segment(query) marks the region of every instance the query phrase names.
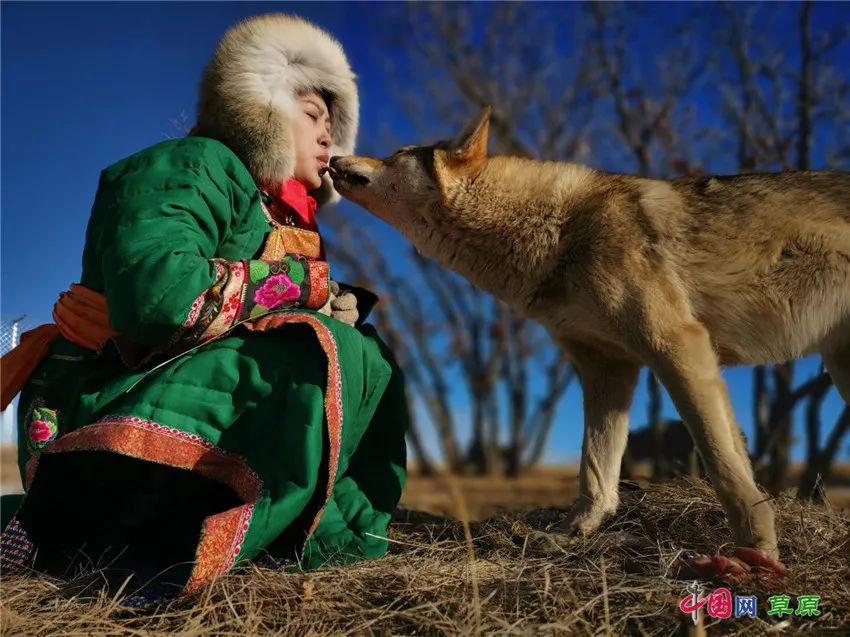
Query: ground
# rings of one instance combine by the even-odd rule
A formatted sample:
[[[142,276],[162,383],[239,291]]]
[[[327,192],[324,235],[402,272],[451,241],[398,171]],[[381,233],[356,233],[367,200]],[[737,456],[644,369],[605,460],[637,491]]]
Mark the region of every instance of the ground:
[[[39,578],[4,575],[0,595],[0,632],[4,635],[196,635],[479,634],[648,635],[703,634],[679,608],[688,582],[673,578],[675,560],[694,553],[711,553],[732,537],[725,517],[709,487],[704,482],[680,480],[660,485],[623,485],[619,512],[597,535],[562,546],[541,539],[535,534],[560,519],[574,489],[574,469],[545,470],[520,481],[477,479],[413,478],[390,531],[391,551],[383,560],[313,573],[287,574],[252,566],[222,580],[200,596],[144,612],[123,609],[115,600],[104,597],[75,598],[66,583]],[[850,519],[839,509],[799,501],[790,492],[774,500],[780,531],[780,551],[789,571],[787,582],[732,590],[733,595],[756,594],[758,618],[702,619],[711,634],[846,634],[850,623]],[[793,610],[799,595],[819,595],[819,617],[767,616],[769,595],[789,595]],[[442,511],[473,518],[490,517],[467,524],[433,514]],[[559,507],[498,513],[499,508]],[[707,593],[717,584],[704,583]]]

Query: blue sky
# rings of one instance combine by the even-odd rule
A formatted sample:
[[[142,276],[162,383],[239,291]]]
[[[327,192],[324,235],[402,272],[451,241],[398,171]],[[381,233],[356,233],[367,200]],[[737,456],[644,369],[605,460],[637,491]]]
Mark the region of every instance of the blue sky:
[[[170,122],[184,113],[191,119],[202,69],[222,33],[238,19],[270,10],[296,13],[326,28],[341,41],[359,78],[362,111],[359,148],[372,152],[390,152],[391,148],[382,148],[375,131],[388,131],[398,140],[412,143],[410,127],[389,94],[381,60],[395,55],[374,17],[389,5],[366,3],[23,3],[3,2],[0,8],[2,20],[2,57],[0,178],[2,182],[0,228],[2,243],[0,311],[4,319],[26,313],[28,326],[48,321],[56,294],[78,278],[85,228],[100,171],[111,163],[178,132]],[[564,401],[547,459],[551,461],[577,459],[581,440],[581,410],[576,386]],[[740,369],[726,372],[741,426],[750,430],[750,370]],[[352,205],[343,203],[345,215],[353,223],[368,224],[395,246],[402,240],[393,232],[374,223]],[[824,407],[825,426],[834,421],[842,404],[833,391]],[[642,387],[635,401],[633,422],[644,421],[646,394]],[[817,373],[817,359],[799,364],[798,378]],[[664,412],[672,417],[674,413],[668,401]],[[413,77],[410,90],[417,90]]]

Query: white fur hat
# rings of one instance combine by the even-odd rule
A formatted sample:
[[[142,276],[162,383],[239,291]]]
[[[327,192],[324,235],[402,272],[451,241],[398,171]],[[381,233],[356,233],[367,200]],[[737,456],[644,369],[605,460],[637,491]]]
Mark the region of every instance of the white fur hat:
[[[279,183],[294,175],[295,151],[290,120],[296,115],[297,95],[308,90],[317,90],[330,98],[332,145],[330,155],[353,154],[359,118],[359,101],[355,78],[341,45],[329,34],[301,18],[277,13],[255,16],[236,24],[225,33],[204,73],[198,106],[197,123],[190,134],[214,138],[226,144],[243,162],[258,183]],[[320,204],[339,199],[328,175],[324,175],[322,187],[312,193]]]

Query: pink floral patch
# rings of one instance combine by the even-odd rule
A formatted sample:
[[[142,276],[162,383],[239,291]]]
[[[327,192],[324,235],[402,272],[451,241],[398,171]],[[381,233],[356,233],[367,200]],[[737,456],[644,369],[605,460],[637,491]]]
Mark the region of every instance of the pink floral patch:
[[[52,424],[42,420],[34,420],[30,425],[28,433],[31,441],[36,444],[43,444],[50,441],[55,435],[55,428],[50,425]]]
[[[51,443],[57,438],[59,431],[59,415],[58,411],[47,407],[42,398],[37,398],[32,403],[26,417],[26,444],[31,454],[37,454],[47,445]]]
[[[255,292],[254,301],[257,304],[270,309],[274,308],[285,302],[296,300],[300,297],[301,292],[299,286],[292,282],[288,275],[284,274],[281,274],[268,277],[261,287]]]

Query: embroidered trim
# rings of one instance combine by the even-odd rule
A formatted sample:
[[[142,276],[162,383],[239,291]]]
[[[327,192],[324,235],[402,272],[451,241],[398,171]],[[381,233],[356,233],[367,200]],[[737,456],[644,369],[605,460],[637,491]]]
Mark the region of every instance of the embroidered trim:
[[[287,226],[295,226],[294,215],[294,210],[288,203],[281,201],[278,197],[266,192],[261,196],[261,205],[265,216],[269,223],[276,227]]]
[[[136,417],[124,416],[108,416],[95,423],[65,434],[43,449],[41,453],[57,453],[80,450],[103,450],[194,471],[230,486],[246,504],[209,517],[204,522],[196,554],[196,561],[183,592],[195,591],[231,569],[242,550],[244,541],[251,522],[255,505],[262,491],[262,481],[242,457],[222,450],[199,436]],[[332,495],[339,463],[343,422],[342,384],[337,345],[330,330],[315,315],[300,313],[281,314],[284,323],[305,323],[312,327],[328,360],[327,384],[324,400],[329,442],[328,481],[324,503],[315,516],[304,539],[304,546],[315,531]],[[31,458],[25,468],[28,491],[37,468],[40,454]]]
[[[207,518],[204,522],[196,554],[196,565],[184,589],[187,594],[201,588],[218,577],[224,575],[232,566],[236,558],[240,554],[246,533],[249,527],[254,508],[254,504],[246,504]]]
[[[26,531],[20,524],[16,517],[13,517],[0,537],[0,566],[4,569],[11,569],[15,570],[25,567],[32,556],[35,548],[33,544],[29,539]]]
[[[204,476],[229,485],[245,502],[252,502],[259,497],[263,482],[242,457],[220,449],[199,436],[136,417],[124,416],[107,416],[93,424],[85,426],[64,435],[42,452],[49,453],[82,450],[108,450],[132,457],[197,472]]]
[[[306,323],[312,327],[326,355],[328,362],[327,388],[325,394],[325,412],[328,429],[329,447],[329,475],[325,501],[313,520],[304,541],[305,545],[316,529],[333,492],[341,448],[343,417],[341,372],[339,364],[337,344],[329,328],[322,323],[315,315],[295,312],[278,315],[282,323]]]
[[[246,264],[242,261],[221,261],[229,272],[227,280],[220,294],[220,310],[196,340],[201,341],[207,341],[221,334],[231,327],[236,318],[240,315],[244,301],[244,292],[246,276]]]
[[[212,259],[216,270],[214,283],[202,292],[193,302],[183,326],[169,348],[184,349],[197,343],[220,314],[224,303],[223,294],[231,279],[231,267],[233,263],[219,259]]]
[[[196,298],[191,307],[187,318],[183,325],[184,328],[188,328],[194,325],[200,314],[201,309],[203,306],[206,299],[206,290]]]
[[[262,211],[267,221],[275,227],[279,227],[281,224],[275,220],[268,206],[266,198],[270,196],[266,193],[263,193],[261,200],[261,205]]]
[[[306,307],[312,309],[317,309],[323,306],[327,301],[329,293],[328,291],[329,271],[327,262],[321,261],[311,261],[309,269],[310,286],[309,295],[306,303]]]
[[[238,558],[253,515],[254,507],[262,492],[262,481],[242,457],[220,449],[199,436],[136,417],[108,416],[99,421],[66,434],[44,449],[42,453],[57,453],[81,450],[103,450],[158,463],[193,471],[229,486],[246,504],[209,517],[204,522],[200,539],[196,552],[196,561],[184,591],[196,590],[229,570]],[[35,473],[37,462],[27,464],[28,488]]]

